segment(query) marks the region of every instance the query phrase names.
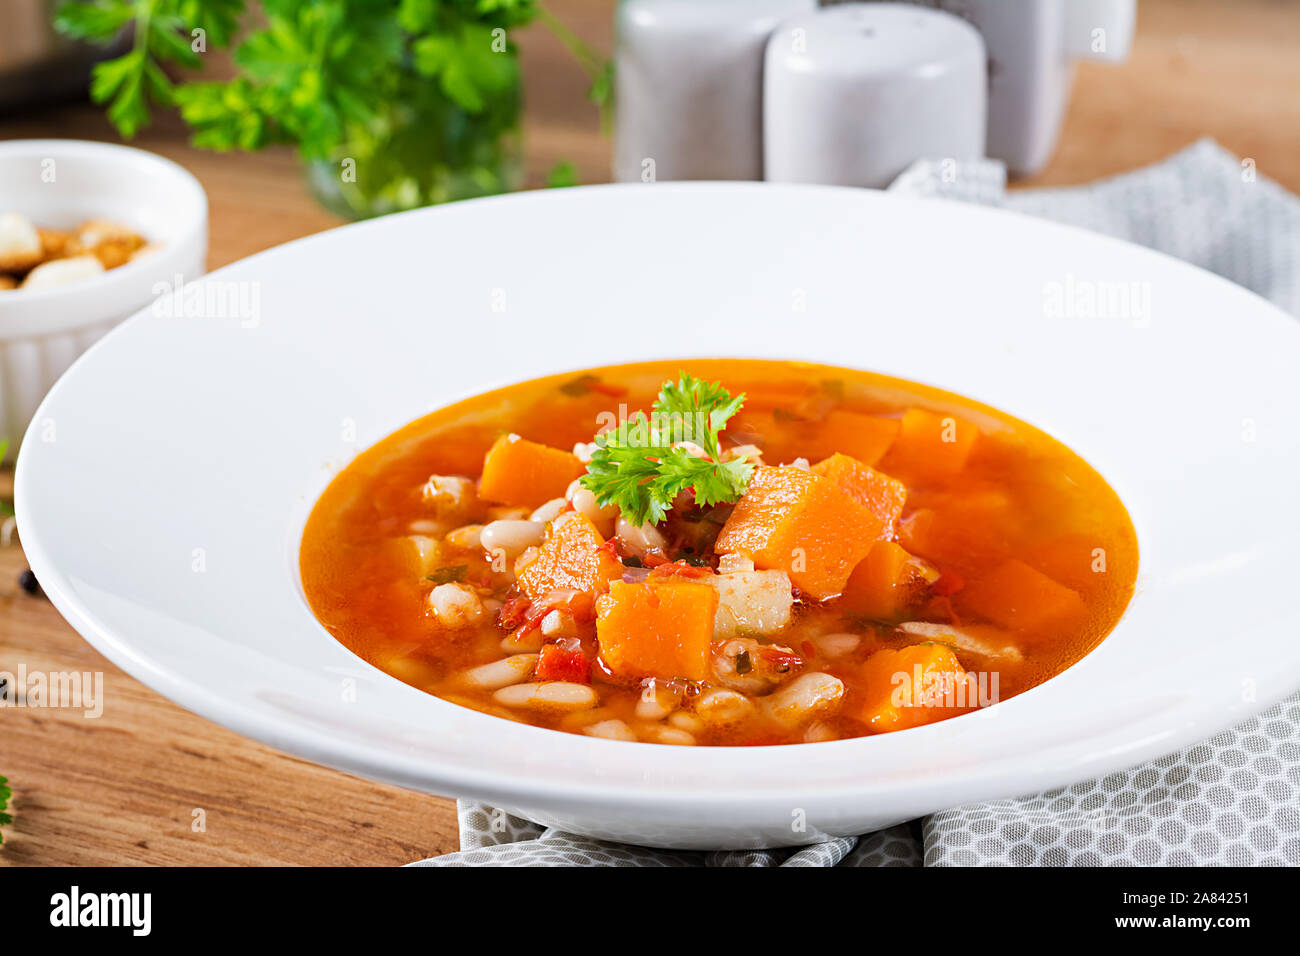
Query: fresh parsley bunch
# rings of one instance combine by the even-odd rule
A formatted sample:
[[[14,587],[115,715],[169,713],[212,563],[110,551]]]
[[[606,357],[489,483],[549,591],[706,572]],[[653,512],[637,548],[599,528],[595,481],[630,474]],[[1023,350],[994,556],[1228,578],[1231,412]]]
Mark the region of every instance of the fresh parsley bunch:
[[[125,54],[98,64],[92,75],[91,98],[108,106],[108,115],[123,137],[130,138],[150,122],[152,106],[176,107],[193,130],[194,145],[217,150],[255,150],[274,142],[294,143],[306,161],[354,159],[357,188],[378,212],[507,188],[509,137],[518,127],[520,109],[518,56],[508,31],[539,19],[560,35],[592,78],[593,95],[607,103],[610,89],[607,61],[568,32],[534,0],[223,0],[64,0],[55,16],[56,29],[71,37],[108,45],[129,30],[134,42]],[[233,55],[238,74],[228,81],[172,82],[163,66],[200,67],[203,53],[237,42]]]
[[[5,825],[12,822],[12,816],[6,812],[8,802],[12,795],[12,791],[8,785],[7,777],[0,776],[0,825]],[[0,844],[3,844],[3,833],[0,833]]]
[[[723,462],[720,435],[727,422],[743,406],[744,393],[733,397],[719,382],[708,383],[681,372],[678,381],[664,383],[649,417],[640,410],[595,439],[597,446],[581,483],[595,494],[600,505],[617,504],[625,519],[636,525],[661,522],[678,494],[693,488],[695,504],[707,506],[737,500],[743,493],[753,472],[753,465],[741,459]],[[687,441],[699,446],[708,457],[699,457],[680,444]]]

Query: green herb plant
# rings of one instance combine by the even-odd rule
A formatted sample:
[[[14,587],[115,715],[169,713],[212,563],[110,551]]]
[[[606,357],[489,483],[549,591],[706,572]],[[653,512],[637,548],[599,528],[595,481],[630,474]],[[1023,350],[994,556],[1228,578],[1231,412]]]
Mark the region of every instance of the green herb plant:
[[[596,438],[596,448],[581,482],[594,493],[600,505],[616,504],[626,519],[636,525],[662,522],[678,494],[692,489],[695,505],[708,506],[737,500],[745,491],[753,471],[753,464],[741,459],[724,461],[719,437],[729,419],[743,406],[744,393],[733,397],[719,382],[708,383],[681,372],[678,381],[664,383],[649,416],[639,410]],[[706,457],[697,456],[683,441],[699,446]]]
[[[509,32],[537,20],[556,32],[590,77],[592,98],[603,107],[609,103],[612,87],[608,61],[577,38],[535,0],[187,0],[64,0],[55,14],[55,27],[67,36],[106,45],[129,33],[132,42],[126,53],[95,66],[90,92],[125,139],[149,124],[153,107],[176,107],[193,132],[194,145],[215,150],[257,150],[270,143],[293,143],[320,179],[331,179],[349,215],[374,214],[513,188],[519,175],[517,135],[521,108],[519,60]],[[206,52],[234,45],[235,76],[227,80],[173,81],[164,67],[198,69]]]
[[[8,785],[8,781],[6,777],[0,775],[0,826],[6,825],[12,822],[12,816],[6,812],[9,800],[12,795],[12,790]],[[0,831],[0,844],[3,844],[3,833]]]

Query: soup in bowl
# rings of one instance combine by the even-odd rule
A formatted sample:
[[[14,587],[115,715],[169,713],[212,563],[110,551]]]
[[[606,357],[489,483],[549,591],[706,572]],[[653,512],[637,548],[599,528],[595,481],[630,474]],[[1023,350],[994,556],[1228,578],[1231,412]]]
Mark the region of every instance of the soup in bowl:
[[[299,561],[304,591],[321,624],[352,651],[389,674],[446,700],[511,720],[594,737],[675,745],[759,745],[815,742],[901,731],[989,706],[1051,678],[1094,648],[1116,624],[1133,592],[1138,562],[1135,530],[1118,496],[1088,463],[1046,434],[997,410],[946,392],[867,372],[802,363],[716,360],[641,363],[544,378],[480,395],[421,418],[360,455],[327,488],[307,520]]]

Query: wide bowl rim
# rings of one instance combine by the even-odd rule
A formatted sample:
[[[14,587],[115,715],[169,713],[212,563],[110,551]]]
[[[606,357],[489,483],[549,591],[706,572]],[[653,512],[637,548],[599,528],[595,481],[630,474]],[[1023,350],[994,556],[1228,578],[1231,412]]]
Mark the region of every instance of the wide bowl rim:
[[[322,763],[418,789],[472,794],[518,805],[529,801],[590,807],[610,805],[681,813],[723,800],[730,807],[785,807],[796,790],[766,787],[757,793],[724,781],[711,789],[629,790],[626,782],[520,780],[497,768],[431,770],[427,760],[388,753],[378,758],[364,747],[285,720],[275,722],[198,683],[167,672],[109,630],[77,596],[36,533],[23,542],[31,564],[57,608],[89,642],[126,671],[191,710],[246,735]],[[1252,702],[1224,700],[1221,709],[1201,703],[1194,714],[1181,711],[1179,725],[1138,741],[1123,727],[1058,747],[1054,761],[1018,769],[1016,786],[1025,790],[1068,784],[1097,772],[1164,754],[1214,733],[1271,704],[1295,688],[1273,675]],[[962,206],[963,214],[1024,220],[1035,229],[1061,230],[1104,245],[1126,247],[1131,255],[1155,257],[1231,290],[1233,295],[1252,297],[1265,308],[1255,310],[1260,320],[1293,324],[1291,319],[1266,301],[1217,277],[1167,256],[1111,238],[1001,210]],[[556,194],[534,193],[481,200],[338,227],[261,253],[211,274],[218,280],[229,270],[347,230],[383,229],[388,221],[410,217],[429,217],[432,227],[444,217],[469,214],[487,204],[563,202]],[[856,753],[886,738],[859,738],[837,742],[757,748],[701,748],[697,751],[646,745],[640,749],[676,750],[684,761],[704,761],[717,752],[755,754],[758,761],[778,752],[801,753],[800,747]],[[915,782],[899,780],[855,780],[838,787],[819,786],[817,801],[908,793]],[[832,191],[839,196],[862,195],[863,191],[826,187],[717,183],[654,184],[655,191]],[[20,455],[15,482],[19,531],[32,526],[26,490],[35,479],[27,459]],[[967,780],[971,800],[1006,792],[994,781],[1004,768],[990,765],[971,770]],[[558,738],[572,738],[586,749],[626,750],[626,743],[577,737],[537,728],[526,730],[559,747]],[[116,340],[136,319],[131,319],[80,359],[44,401],[55,402],[78,368]],[[979,718],[974,715],[886,736],[917,742],[942,736],[946,725]],[[1025,419],[1068,444],[1111,482],[1105,463],[1031,417]],[[634,192],[648,187],[634,184],[580,187],[578,194]],[[998,706],[1006,711],[1052,685],[1051,681]],[[880,201],[954,206],[945,200],[880,197]],[[426,695],[393,679],[394,692]],[[478,714],[487,734],[500,719]],[[1139,516],[1134,514],[1134,524],[1142,535]]]

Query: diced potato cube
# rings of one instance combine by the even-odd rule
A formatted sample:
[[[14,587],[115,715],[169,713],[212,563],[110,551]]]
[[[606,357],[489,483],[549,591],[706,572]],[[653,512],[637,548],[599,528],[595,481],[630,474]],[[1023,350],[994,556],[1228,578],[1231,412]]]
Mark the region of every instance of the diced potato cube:
[[[777,570],[720,573],[705,580],[718,590],[719,601],[714,624],[714,640],[723,640],[738,636],[778,633],[790,624],[793,600],[791,580],[785,572]]]

